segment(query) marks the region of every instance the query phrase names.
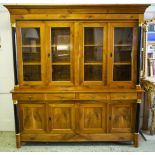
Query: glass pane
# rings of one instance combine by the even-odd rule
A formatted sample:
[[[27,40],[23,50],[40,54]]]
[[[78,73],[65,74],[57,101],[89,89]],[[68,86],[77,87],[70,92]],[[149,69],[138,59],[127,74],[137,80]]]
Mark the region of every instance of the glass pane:
[[[133,35],[132,28],[126,27],[128,28],[122,28],[118,27],[114,29],[114,61],[117,62],[131,62],[132,48],[132,39]]]
[[[58,45],[57,47],[53,47],[52,50],[52,58],[53,62],[70,62],[70,51],[68,50],[59,50],[57,49]]]
[[[113,77],[114,81],[130,81],[131,79],[131,65],[114,65],[113,73]]]
[[[41,81],[41,66],[39,65],[24,65],[23,68],[24,81]]]
[[[132,45],[132,43],[133,31],[131,27],[116,27],[114,30],[114,44],[117,45],[122,45],[123,46],[128,45]]]
[[[87,81],[102,81],[102,65],[85,65],[84,68],[84,80]]]
[[[84,54],[84,62],[92,62],[93,61],[98,62],[102,62],[102,59],[103,55],[102,57],[103,49],[102,47],[94,47],[88,46],[84,48],[85,53]]]
[[[30,47],[23,47],[22,50],[22,54],[23,62],[33,62],[31,61],[36,62],[40,62],[40,58],[41,60],[40,55],[40,47],[28,48]]]
[[[53,28],[51,29],[52,43],[52,61],[55,62],[69,62],[70,60],[70,28]]]
[[[40,44],[40,28],[23,28],[21,29],[22,37],[22,45],[29,45],[34,46]]]
[[[84,40],[84,44],[87,45],[102,45],[103,43],[103,28],[99,28],[89,27],[85,27],[84,30],[84,37],[85,35]]]
[[[125,47],[121,46],[117,46],[119,47],[115,47],[114,50],[114,62],[131,62],[131,58],[132,46],[123,46]]]
[[[52,68],[52,80],[55,81],[70,81],[70,65],[53,65]]]

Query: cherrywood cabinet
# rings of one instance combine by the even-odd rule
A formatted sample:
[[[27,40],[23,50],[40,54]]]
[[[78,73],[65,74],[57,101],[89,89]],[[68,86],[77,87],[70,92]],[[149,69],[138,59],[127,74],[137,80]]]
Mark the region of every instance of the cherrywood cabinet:
[[[138,124],[139,104],[141,101],[141,95],[143,91],[140,86],[138,81],[139,77],[139,50],[140,52],[139,44],[140,36],[139,32],[140,28],[139,24],[143,23],[143,14],[147,5],[101,5],[45,6],[16,6],[8,5],[7,7],[11,14],[11,18],[13,33],[14,49],[15,69],[15,76],[16,84],[12,93],[15,111],[16,137],[17,147],[20,147],[21,142],[34,141],[102,141],[133,141],[136,147],[138,144]]]

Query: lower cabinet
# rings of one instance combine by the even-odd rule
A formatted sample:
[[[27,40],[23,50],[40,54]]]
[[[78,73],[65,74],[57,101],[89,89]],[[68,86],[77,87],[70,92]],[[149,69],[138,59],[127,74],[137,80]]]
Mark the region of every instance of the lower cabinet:
[[[112,101],[109,103],[106,101],[46,101],[45,103],[37,102],[38,101],[27,102],[25,101],[19,102],[19,106],[20,118],[19,117],[22,140],[23,142],[26,137],[26,141],[37,140],[41,140],[43,135],[44,140],[55,141],[70,141],[74,140],[78,141],[105,140],[129,140],[133,139],[134,128],[135,120],[134,121],[135,115],[135,108],[136,104],[135,101],[129,101]],[[122,133],[126,139],[122,139],[123,136]]]

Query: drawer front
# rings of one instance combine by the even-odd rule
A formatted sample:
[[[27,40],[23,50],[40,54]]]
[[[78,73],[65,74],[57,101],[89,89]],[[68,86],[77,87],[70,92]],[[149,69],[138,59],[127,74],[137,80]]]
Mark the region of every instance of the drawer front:
[[[30,101],[33,100],[31,101],[36,100],[44,100],[45,99],[45,95],[43,94],[13,94],[13,99],[19,100],[21,101],[28,100]]]
[[[46,100],[74,100],[75,98],[75,93],[53,93],[49,94],[46,94]]]
[[[109,94],[107,93],[80,93],[79,95],[79,99],[82,100],[108,100],[109,98]]]
[[[137,93],[111,93],[110,98],[111,96],[111,100],[126,100],[137,99]]]

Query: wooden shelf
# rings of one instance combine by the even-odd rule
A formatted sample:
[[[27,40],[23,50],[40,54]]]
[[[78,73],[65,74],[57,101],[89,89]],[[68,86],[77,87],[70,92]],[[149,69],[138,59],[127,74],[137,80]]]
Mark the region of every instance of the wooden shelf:
[[[88,44],[89,45],[84,45],[84,47],[102,47],[104,45],[100,45]]]
[[[69,62],[52,62],[51,65],[71,65],[71,63]]]
[[[131,62],[115,62],[114,65],[131,65]]]
[[[23,62],[23,65],[41,65],[41,62]]]
[[[84,65],[102,65],[104,63],[100,62],[85,62]]]
[[[40,45],[22,45],[22,48],[30,48],[41,47]]]
[[[115,44],[114,47],[121,47],[132,46],[132,44]]]

